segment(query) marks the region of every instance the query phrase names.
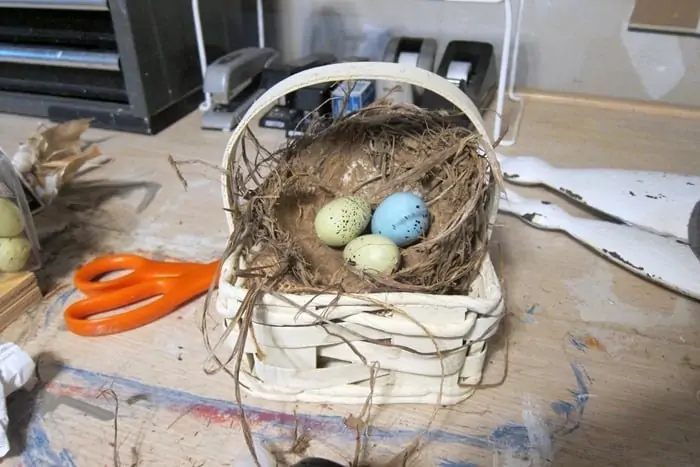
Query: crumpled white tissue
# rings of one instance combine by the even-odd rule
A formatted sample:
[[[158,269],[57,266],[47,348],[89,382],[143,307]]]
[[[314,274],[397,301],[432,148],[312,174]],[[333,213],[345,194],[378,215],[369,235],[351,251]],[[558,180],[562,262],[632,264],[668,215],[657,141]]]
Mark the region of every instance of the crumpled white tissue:
[[[4,457],[9,451],[10,447],[7,433],[9,418],[6,403],[6,398],[11,394],[21,388],[32,389],[29,387],[36,382],[35,375],[35,363],[32,358],[14,343],[0,342],[0,389],[2,392],[0,395],[0,458]]]
[[[12,158],[12,162],[15,168],[20,174],[24,174],[30,172],[38,161],[38,156],[35,150],[34,150],[26,143],[21,143],[17,151]]]
[[[253,437],[253,444],[260,467],[277,467],[278,463],[274,455],[263,442]],[[246,446],[238,459],[233,462],[234,467],[255,467],[256,463]]]

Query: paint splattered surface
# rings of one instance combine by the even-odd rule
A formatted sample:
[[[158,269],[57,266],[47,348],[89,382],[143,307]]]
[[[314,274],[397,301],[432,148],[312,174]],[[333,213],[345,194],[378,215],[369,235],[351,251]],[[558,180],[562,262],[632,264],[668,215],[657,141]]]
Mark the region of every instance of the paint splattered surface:
[[[71,272],[88,258],[104,252],[142,252],[154,256],[203,261],[218,256],[227,232],[221,207],[218,174],[194,165],[187,168],[189,191],[184,191],[166,162],[169,152],[176,159],[201,158],[216,165],[227,135],[199,131],[195,114],[155,138],[94,132],[105,152],[114,157],[107,182],[99,183],[100,172],[89,175],[90,188],[75,189],[41,219],[46,265],[41,278],[50,290],[42,306],[5,332],[3,338],[19,341],[32,355],[41,355],[41,374],[51,381],[40,391],[16,394],[9,399],[14,452],[2,465],[94,467],[113,464],[114,424],[114,400],[103,392],[110,388],[119,398],[117,446],[122,464],[185,466],[232,465],[243,449],[231,381],[224,375],[205,376],[202,367],[205,355],[197,327],[200,301],[150,326],[123,334],[96,339],[82,339],[64,330],[61,314],[66,305],[79,297],[69,283]],[[484,383],[492,384],[462,405],[441,409],[425,437],[426,442],[411,465],[493,466],[699,465],[700,459],[697,391],[700,387],[700,305],[650,285],[595,256],[562,235],[538,231],[504,217],[493,234],[502,249],[509,310],[509,369],[504,384],[504,338],[501,332],[492,343]],[[700,139],[700,127],[679,121],[662,125],[657,116],[625,121],[623,138],[609,131],[620,127],[620,112],[576,108],[575,112],[553,104],[530,103],[518,145],[523,152],[542,153],[542,141],[548,141],[552,164],[634,164],[637,169],[687,170],[696,159],[695,144],[683,143],[689,133]],[[296,423],[312,437],[310,452],[340,460],[352,458],[355,434],[342,421],[358,407],[273,403],[245,398],[245,408],[256,436],[288,450]],[[426,428],[434,410],[429,406],[381,407],[374,411],[367,452],[370,460],[381,461],[398,452]],[[31,134],[35,121],[0,117],[0,144],[6,149],[14,147],[15,134]],[[51,398],[75,401],[46,410]],[[659,162],[658,154],[665,154],[672,143],[675,156]],[[615,143],[644,139],[631,150]],[[665,134],[649,138],[650,129],[663,127]],[[598,138],[581,138],[582,126]],[[130,181],[133,186],[114,188],[119,182]]]
[[[101,450],[87,448],[113,435],[113,420],[94,416],[96,411],[109,414],[114,411],[114,400],[103,397],[107,388],[119,396],[120,406],[116,419],[123,435],[117,434],[120,450],[129,453],[148,465],[177,465],[185,457],[210,462],[233,461],[240,453],[240,443],[230,442],[231,433],[240,430],[238,405],[231,401],[196,395],[185,391],[144,383],[133,379],[61,365],[42,367],[43,372],[53,372],[57,375],[42,390],[31,393],[17,392],[10,400],[10,413],[24,423],[24,449],[18,456],[18,465],[29,466],[54,465],[97,465],[113,454],[108,441]],[[506,455],[521,459],[540,454],[543,448],[546,456],[552,456],[550,427],[539,410],[534,413],[540,426],[525,423],[507,422],[490,429],[477,423],[472,433],[447,427],[435,427],[423,435],[427,444],[449,458],[441,458],[440,465],[480,465],[455,459],[472,451],[478,451],[476,458]],[[330,413],[292,413],[246,404],[244,410],[257,436],[269,445],[285,446],[292,443],[296,426],[313,437],[312,443],[322,450],[331,446],[341,448],[353,444],[355,431],[346,427],[341,416]],[[376,454],[396,452],[423,433],[421,426],[372,427],[367,441],[377,448]],[[582,370],[574,365],[573,396],[569,405],[579,407],[581,415],[587,402],[588,383],[579,378]],[[61,404],[49,411],[36,403],[47,396],[83,403]],[[82,445],[61,447],[61,441],[79,437]],[[225,448],[208,451],[215,444]],[[535,437],[538,429],[546,438]],[[179,446],[174,452],[168,441]],[[569,432],[579,427],[574,425]]]

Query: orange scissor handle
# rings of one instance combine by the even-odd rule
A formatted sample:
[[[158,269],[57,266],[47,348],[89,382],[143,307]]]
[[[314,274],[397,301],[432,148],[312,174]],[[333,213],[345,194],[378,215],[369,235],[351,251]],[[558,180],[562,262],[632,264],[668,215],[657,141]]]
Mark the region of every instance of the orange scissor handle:
[[[177,262],[166,262],[150,260],[139,255],[111,255],[98,258],[81,267],[75,274],[74,279],[75,286],[82,292],[88,295],[105,291],[124,288],[157,278],[185,276],[183,275],[200,270],[207,274],[208,264]],[[97,279],[107,274],[127,270],[133,271],[117,278],[101,281]]]
[[[131,261],[130,266],[137,267],[130,279],[124,280],[126,276],[106,283],[120,281],[121,287],[112,286],[98,290],[88,287],[87,299],[71,304],[65,311],[64,316],[67,328],[73,333],[84,336],[101,336],[131,330],[153,322],[171,313],[184,304],[204,293],[215,279],[219,265],[218,261],[207,264],[175,263],[161,263],[137,257],[154,267],[160,275],[156,276],[144,266],[138,270],[139,265]],[[155,297],[159,297],[150,303],[132,310],[102,318],[87,319],[96,315],[129,306]],[[161,264],[170,265],[174,267],[180,266],[180,271],[186,270],[184,274],[167,273]],[[80,287],[76,274],[76,286]],[[99,271],[96,265],[92,271]],[[86,272],[83,280],[89,276]]]

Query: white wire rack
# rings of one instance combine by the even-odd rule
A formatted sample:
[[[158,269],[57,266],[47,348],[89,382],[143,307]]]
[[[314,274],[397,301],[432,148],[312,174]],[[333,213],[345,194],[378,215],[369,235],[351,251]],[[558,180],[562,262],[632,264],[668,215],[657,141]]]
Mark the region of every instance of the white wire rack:
[[[205,77],[208,65],[206,54],[205,43],[199,5],[199,0],[191,0],[191,5],[194,23],[201,73],[203,78]],[[263,0],[256,0],[257,27],[258,31],[258,46],[261,48],[265,47],[265,30],[264,17]],[[205,111],[211,109],[211,95],[205,92],[205,100],[200,106],[200,110]]]
[[[479,3],[498,4],[503,3],[504,11],[504,26],[503,47],[499,71],[499,77],[496,98],[496,106],[493,124],[493,139],[497,140],[501,135],[503,128],[503,118],[506,98],[517,104],[517,110],[508,133],[511,137],[505,138],[499,144],[503,146],[514,146],[518,134],[523,113],[524,104],[521,97],[515,94],[515,84],[523,14],[525,0],[519,0],[518,11],[514,14],[511,0],[443,0],[448,2],[469,3]],[[517,18],[513,18],[517,14]]]
[[[514,13],[511,0],[444,0],[449,2],[470,3],[495,4],[502,3],[504,8],[504,24],[503,49],[501,57],[496,98],[496,106],[493,125],[493,139],[497,140],[501,135],[503,128],[503,118],[506,98],[517,104],[517,110],[508,133],[511,137],[502,139],[499,145],[508,146],[515,144],[521,123],[524,106],[522,98],[515,94],[515,83],[523,13],[525,0],[519,0],[517,13]],[[199,0],[191,0],[199,58],[202,75],[204,78],[208,64],[207,60],[199,7]],[[262,0],[257,0],[256,6],[258,33],[258,43],[261,48],[265,46],[265,27]],[[205,92],[205,101],[200,105],[200,110],[208,110],[211,106],[211,96]]]

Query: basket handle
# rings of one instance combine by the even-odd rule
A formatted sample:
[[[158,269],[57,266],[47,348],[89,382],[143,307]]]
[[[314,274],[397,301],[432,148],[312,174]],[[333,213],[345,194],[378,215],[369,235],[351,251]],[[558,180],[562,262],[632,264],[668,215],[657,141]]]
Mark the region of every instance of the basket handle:
[[[227,144],[222,161],[222,167],[226,172],[246,129],[252,120],[268,111],[281,97],[305,87],[321,83],[350,80],[392,80],[422,87],[441,96],[454,105],[469,118],[482,138],[483,148],[492,167],[499,167],[492,143],[481,114],[471,99],[456,86],[437,74],[417,67],[387,62],[350,62],[332,64],[309,69],[292,75],[273,86],[260,96],[244,115],[234,130]],[[234,232],[235,222],[230,211],[233,201],[230,195],[230,177],[225,172],[222,177],[222,196],[229,229]],[[497,203],[492,210],[491,221],[495,218]]]

